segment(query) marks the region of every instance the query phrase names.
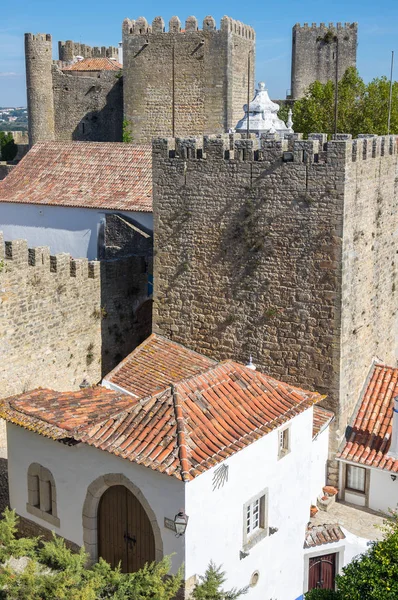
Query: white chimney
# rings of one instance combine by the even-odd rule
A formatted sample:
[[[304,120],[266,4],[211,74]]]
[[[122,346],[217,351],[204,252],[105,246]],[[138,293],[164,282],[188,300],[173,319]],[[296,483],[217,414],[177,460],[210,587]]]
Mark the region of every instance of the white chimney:
[[[388,456],[394,459],[398,459],[398,396],[395,396],[393,402],[393,415],[392,424],[391,441],[390,448],[388,452]]]
[[[248,368],[254,371],[255,369],[256,371],[256,366],[255,366],[252,361],[252,357],[250,354],[249,363],[245,366]]]
[[[123,64],[123,43],[121,42],[119,42],[118,47],[118,62],[121,64]]]

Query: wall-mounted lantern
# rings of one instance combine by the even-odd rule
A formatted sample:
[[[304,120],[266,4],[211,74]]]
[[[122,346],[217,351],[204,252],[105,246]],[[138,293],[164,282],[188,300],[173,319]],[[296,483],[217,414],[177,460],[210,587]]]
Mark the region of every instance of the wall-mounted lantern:
[[[186,529],[188,521],[188,517],[183,510],[181,510],[175,515],[174,522],[175,531],[176,533],[176,537],[179,537],[185,534]]]

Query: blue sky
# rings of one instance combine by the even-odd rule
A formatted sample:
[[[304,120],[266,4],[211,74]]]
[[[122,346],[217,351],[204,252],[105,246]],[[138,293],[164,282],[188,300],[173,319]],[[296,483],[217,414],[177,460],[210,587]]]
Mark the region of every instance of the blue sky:
[[[23,42],[23,33],[52,33],[55,59],[58,40],[72,39],[91,45],[117,45],[121,37],[121,24],[125,17],[136,18],[143,15],[150,21],[159,14],[167,21],[173,14],[178,15],[183,23],[188,15],[195,15],[200,22],[207,14],[213,15],[218,25],[222,16],[226,14],[255,28],[257,39],[257,80],[265,80],[271,96],[275,98],[284,96],[290,86],[291,28],[297,22],[359,22],[358,66],[361,76],[367,81],[374,77],[389,73],[391,50],[396,50],[397,66],[395,74],[398,80],[398,0],[329,0],[322,2],[318,0],[286,0],[282,2],[263,2],[253,3],[230,0],[226,2],[212,2],[205,0],[198,2],[177,1],[168,3],[153,0],[137,3],[118,0],[114,2],[101,0],[70,0],[64,3],[53,0],[3,0],[0,15],[0,106],[26,105]]]

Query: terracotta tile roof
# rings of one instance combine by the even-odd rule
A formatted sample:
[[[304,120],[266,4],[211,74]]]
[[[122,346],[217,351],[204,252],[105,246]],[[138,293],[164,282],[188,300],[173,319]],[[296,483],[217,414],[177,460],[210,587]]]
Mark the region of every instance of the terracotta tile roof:
[[[313,417],[313,439],[326,428],[334,418],[334,413],[319,406],[314,406]]]
[[[10,421],[51,437],[52,433],[43,432],[43,421],[48,428],[50,414],[51,426],[64,429],[64,435],[54,431],[54,438],[69,437],[160,472],[188,481],[255,441],[307,409],[322,398],[319,394],[302,390],[230,361],[226,361],[170,386],[153,396],[139,401],[128,395],[116,397],[116,392],[107,391],[109,396],[104,397],[104,415],[92,422],[91,416],[98,406],[95,401],[91,407],[89,401],[78,412],[77,422],[73,420],[73,415],[79,407],[79,402],[73,406],[73,410],[66,409],[69,397],[75,399],[78,393],[84,401],[86,391],[74,393],[58,393],[58,404],[53,394],[49,397],[38,398],[31,409],[31,394],[5,400],[0,405],[0,416]],[[115,411],[110,415],[109,405],[114,402]],[[74,429],[65,430],[65,425],[75,425]],[[89,416],[84,420],[85,410]]]
[[[69,66],[62,68],[62,71],[82,71],[86,72],[91,71],[98,71],[103,70],[118,71],[122,70],[123,66],[117,61],[102,57],[103,58],[86,58],[82,60],[76,62]]]
[[[367,466],[377,467],[389,471],[398,472],[398,461],[387,456],[389,448],[392,429],[393,409],[393,399],[398,393],[398,369],[379,364],[374,364],[371,369],[366,389],[358,404],[351,427],[349,428],[350,434],[341,451],[337,454],[337,458],[347,460]]]
[[[151,147],[146,145],[138,146],[122,143],[78,142],[48,142],[42,141],[35,145],[4,180],[0,181],[0,202],[26,203],[31,204],[152,212],[152,168]]]
[[[311,548],[339,541],[346,538],[344,533],[338,524],[325,524],[321,525],[308,525],[305,536],[304,548]]]
[[[187,377],[194,375],[215,365],[215,361],[157,334],[152,334],[103,379],[112,383],[132,393],[138,397],[150,395]]]
[[[59,439],[69,436],[73,437],[86,427],[104,417],[133,404],[134,400],[131,396],[118,392],[112,391],[102,387],[95,387],[73,392],[58,392],[53,390],[40,388],[21,395],[8,398],[0,407],[0,416],[13,423],[55,439]]]

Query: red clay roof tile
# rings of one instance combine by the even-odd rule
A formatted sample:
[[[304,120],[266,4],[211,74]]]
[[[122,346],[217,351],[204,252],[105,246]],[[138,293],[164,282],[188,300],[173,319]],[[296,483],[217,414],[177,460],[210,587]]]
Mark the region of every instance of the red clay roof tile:
[[[371,369],[366,389],[359,401],[353,423],[350,429],[350,434],[341,451],[337,454],[337,458],[394,472],[398,472],[398,461],[387,456],[391,440],[393,412],[393,399],[398,393],[398,369],[379,364],[374,364]]]
[[[322,407],[318,406],[314,406],[313,419],[313,438],[315,438],[320,432],[324,430],[327,425],[334,419],[334,413]]]
[[[338,524],[325,524],[321,525],[308,525],[305,536],[304,548],[311,548],[327,544],[336,542],[345,538],[346,536]]]
[[[0,202],[91,208],[147,212],[152,212],[152,166],[151,147],[147,145],[136,146],[123,143],[42,141],[35,144],[22,160],[17,164],[8,177],[0,182]]]
[[[197,374],[216,364],[215,361],[157,334],[152,334],[103,379],[124,389],[138,397],[144,397],[155,393],[174,383],[192,375]]]
[[[70,65],[65,67],[62,67],[62,71],[82,71],[86,72],[91,71],[99,71],[103,70],[118,71],[122,70],[122,65],[118,61],[103,57],[97,58],[85,58]]]

